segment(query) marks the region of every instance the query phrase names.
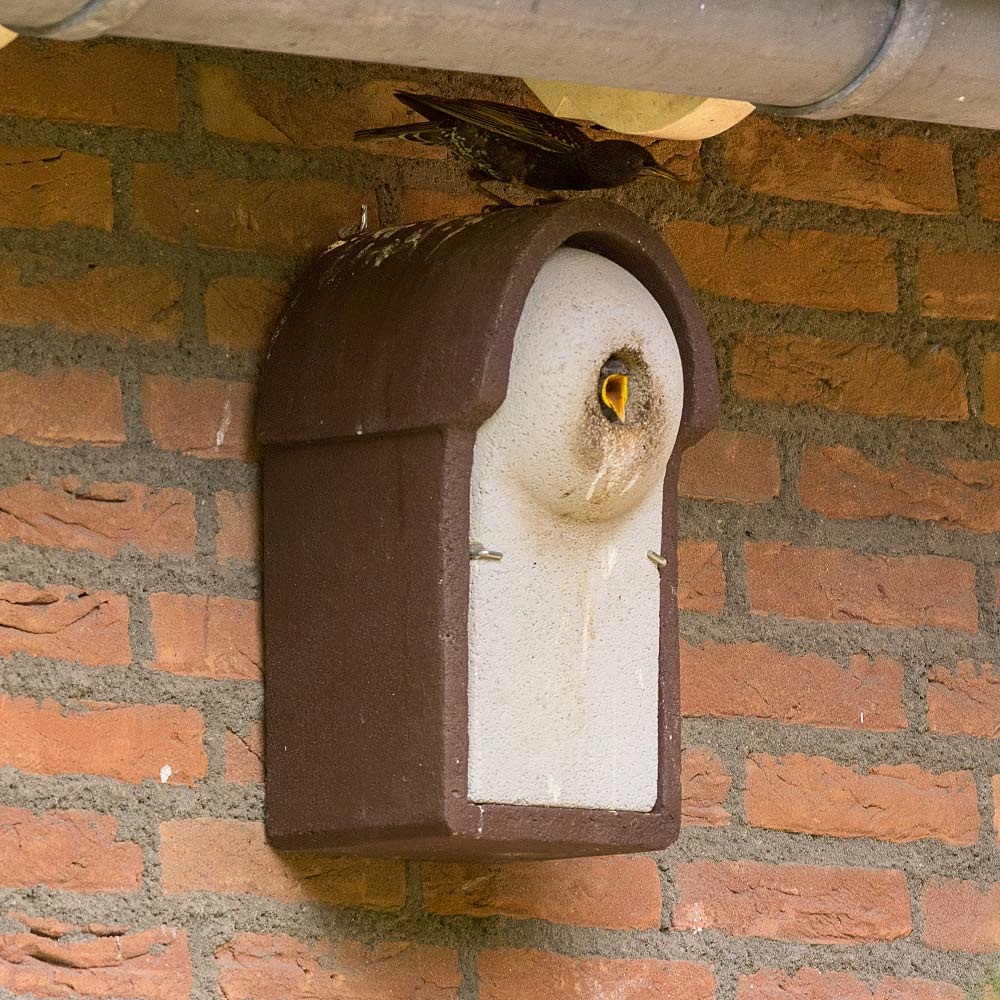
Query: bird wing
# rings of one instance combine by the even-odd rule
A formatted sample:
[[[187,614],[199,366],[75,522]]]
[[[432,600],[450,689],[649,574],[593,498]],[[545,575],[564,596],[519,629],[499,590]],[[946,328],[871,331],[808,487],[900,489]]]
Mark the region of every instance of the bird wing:
[[[577,152],[593,142],[576,123],[539,112],[494,102],[466,99],[447,99],[429,95],[418,95],[397,91],[395,96],[403,103],[433,121],[440,121],[443,116],[469,123],[477,127],[535,147],[559,153]]]
[[[355,141],[372,141],[398,139],[407,140],[428,145],[445,145],[447,140],[441,131],[440,125],[433,122],[411,122],[400,125],[361,130],[354,132]]]

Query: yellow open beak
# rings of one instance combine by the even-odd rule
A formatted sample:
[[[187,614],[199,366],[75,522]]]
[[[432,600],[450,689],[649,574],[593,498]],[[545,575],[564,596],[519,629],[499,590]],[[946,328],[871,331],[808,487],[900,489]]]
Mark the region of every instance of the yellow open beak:
[[[601,398],[603,403],[614,412],[620,423],[625,421],[625,413],[628,397],[628,376],[624,374],[611,374],[606,377],[601,386]]]

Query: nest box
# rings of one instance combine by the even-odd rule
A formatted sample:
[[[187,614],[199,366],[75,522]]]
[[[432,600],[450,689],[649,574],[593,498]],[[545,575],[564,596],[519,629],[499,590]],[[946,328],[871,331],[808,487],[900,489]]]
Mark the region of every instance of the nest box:
[[[267,831],[276,847],[453,859],[543,858],[660,849],[676,839],[680,809],[676,523],[679,456],[718,419],[719,393],[711,345],[692,294],[660,236],[631,214],[604,201],[577,201],[408,226],[356,237],[326,250],[301,276],[269,348],[259,404],[263,504]]]

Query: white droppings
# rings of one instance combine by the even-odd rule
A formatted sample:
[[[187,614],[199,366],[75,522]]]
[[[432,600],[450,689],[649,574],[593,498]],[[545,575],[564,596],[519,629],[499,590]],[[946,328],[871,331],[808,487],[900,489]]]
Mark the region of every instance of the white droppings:
[[[956,101],[961,102],[965,102],[967,98],[965,97],[967,96],[964,95],[957,97]]]
[[[591,501],[600,483],[606,476],[608,472],[608,466],[606,460],[602,465],[587,491],[586,500]]]
[[[640,470],[633,476],[629,480],[622,490],[625,495],[633,489],[642,477],[642,471]]]
[[[161,783],[166,783],[172,775],[172,769],[169,764],[164,764],[160,771],[160,779]]]
[[[608,579],[614,570],[617,563],[618,555],[618,546],[611,545],[608,551],[607,561],[603,573],[604,578]]]
[[[219,428],[216,433],[215,444],[216,449],[220,448],[224,442],[226,434],[231,424],[232,418],[232,411],[231,402],[228,398],[224,404],[223,416]]]
[[[561,784],[556,780],[555,776],[550,774],[546,780],[550,802],[556,804],[560,802],[561,798]]]
[[[703,904],[699,902],[695,902],[691,907],[689,913],[690,926],[692,931],[695,935],[701,934],[708,922]]]

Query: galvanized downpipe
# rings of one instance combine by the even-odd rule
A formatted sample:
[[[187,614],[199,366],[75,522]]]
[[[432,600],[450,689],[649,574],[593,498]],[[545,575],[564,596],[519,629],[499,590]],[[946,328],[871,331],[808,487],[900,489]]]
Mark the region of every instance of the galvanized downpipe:
[[[0,0],[0,23],[20,33],[72,40],[109,34],[558,80],[750,101],[776,113],[824,119],[859,113],[1000,129],[1000,4],[994,0],[703,0],[88,0]]]

